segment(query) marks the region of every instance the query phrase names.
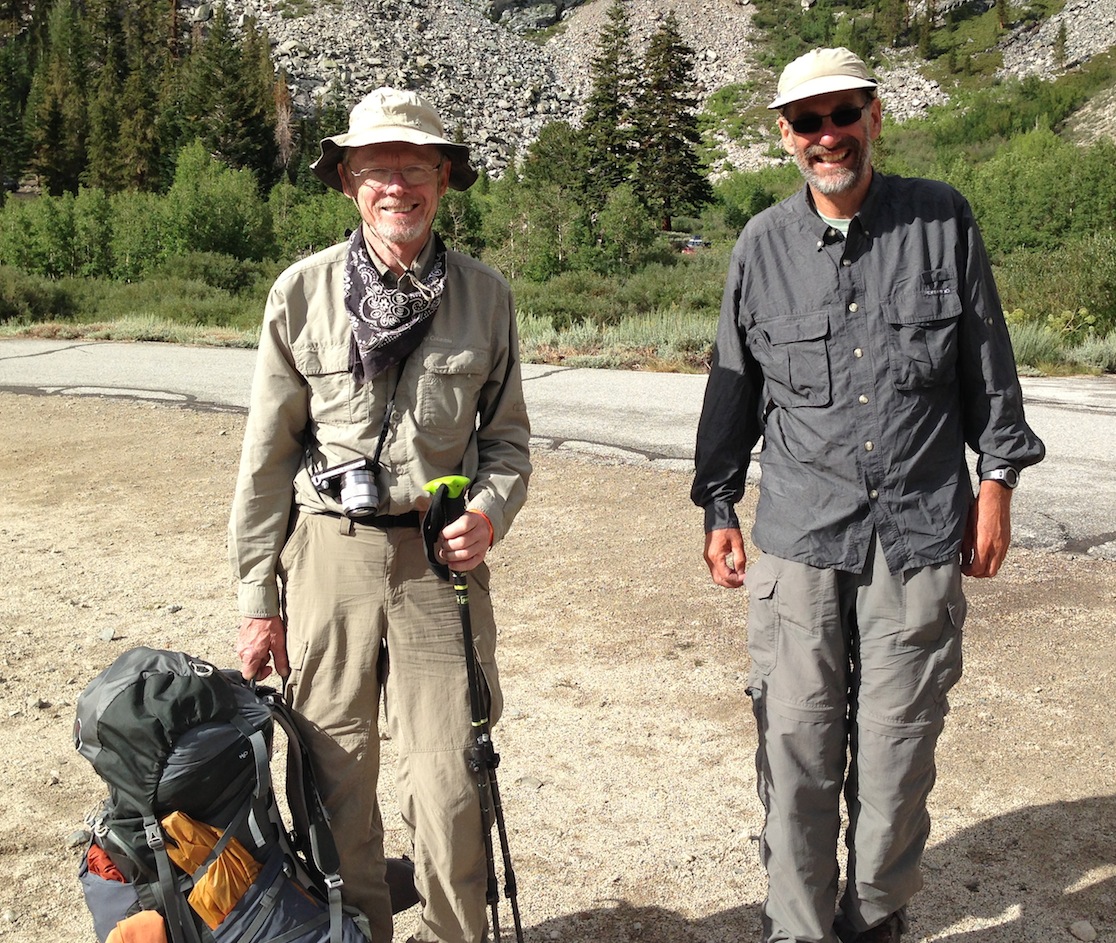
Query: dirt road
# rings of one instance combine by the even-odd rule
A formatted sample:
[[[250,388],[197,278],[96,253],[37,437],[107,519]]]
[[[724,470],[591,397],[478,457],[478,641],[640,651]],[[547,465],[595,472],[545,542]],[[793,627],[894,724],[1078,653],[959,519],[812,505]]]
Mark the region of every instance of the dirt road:
[[[744,595],[712,587],[700,558],[700,514],[687,503],[687,475],[549,452],[537,454],[531,501],[492,558],[507,711],[496,733],[503,794],[528,941],[733,943],[757,939],[764,878],[755,852],[761,812],[753,789],[754,730],[745,697]],[[94,940],[74,874],[79,853],[67,843],[104,790],[69,742],[75,700],[85,684],[118,654],[137,644],[184,650],[231,666],[235,600],[224,557],[225,521],[243,427],[241,415],[96,399],[0,394],[4,448],[0,456],[0,708],[4,716],[0,753],[0,938],[15,943]],[[943,741],[925,888],[913,904],[911,940],[977,943],[1059,943],[1088,922],[1102,942],[1116,939],[1116,721],[1111,702],[1116,682],[1116,565],[1078,556],[1017,550],[996,581],[967,583],[972,606],[966,630],[966,676],[955,691]],[[405,851],[387,789],[389,853]]]

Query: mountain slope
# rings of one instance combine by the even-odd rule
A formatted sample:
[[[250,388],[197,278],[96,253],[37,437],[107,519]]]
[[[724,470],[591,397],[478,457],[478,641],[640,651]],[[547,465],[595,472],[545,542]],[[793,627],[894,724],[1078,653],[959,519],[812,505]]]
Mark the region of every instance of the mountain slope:
[[[377,85],[394,84],[418,89],[438,105],[451,135],[459,130],[491,175],[499,176],[515,153],[523,151],[548,121],[563,119],[578,123],[590,84],[589,68],[610,0],[591,0],[567,11],[542,45],[492,21],[482,0],[331,0],[292,16],[294,0],[227,0],[233,15],[251,15],[270,34],[276,63],[286,70],[297,107],[306,109],[333,89],[348,106]],[[752,8],[747,0],[627,0],[634,49],[639,53],[668,10],[675,11],[683,37],[695,50],[695,92],[701,100],[728,83],[751,83],[758,104],[763,104],[775,77],[758,72],[752,61],[752,48],[760,39],[752,25]],[[1116,44],[1116,0],[1069,0],[1062,11],[1041,24],[1020,27],[1001,42],[1005,75],[1056,75],[1054,51],[1060,28],[1064,25],[1066,66],[1078,64]],[[921,75],[916,60],[894,56],[891,68],[879,71],[886,114],[889,120],[904,120],[948,99],[945,91]],[[1113,95],[1083,110],[1080,135],[1086,140],[1113,127],[1116,111]],[[766,161],[769,142],[765,125],[760,141],[750,146],[722,142],[731,166],[749,167]],[[205,2],[194,10],[195,20],[204,21],[211,7]]]

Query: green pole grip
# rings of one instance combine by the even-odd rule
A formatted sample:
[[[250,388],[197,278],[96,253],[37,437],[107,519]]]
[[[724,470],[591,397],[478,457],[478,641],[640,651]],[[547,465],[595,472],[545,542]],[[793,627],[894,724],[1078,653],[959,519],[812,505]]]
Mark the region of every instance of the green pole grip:
[[[450,475],[431,480],[424,485],[424,490],[433,495],[441,485],[445,485],[449,497],[455,500],[461,497],[471,481],[466,477],[458,475]]]

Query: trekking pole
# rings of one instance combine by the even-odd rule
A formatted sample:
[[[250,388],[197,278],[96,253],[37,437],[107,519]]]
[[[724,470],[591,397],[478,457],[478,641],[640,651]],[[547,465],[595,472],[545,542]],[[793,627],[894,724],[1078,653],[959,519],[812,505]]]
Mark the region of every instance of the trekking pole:
[[[451,476],[433,480],[425,485],[425,490],[433,495],[423,526],[427,557],[432,569],[439,578],[452,582],[461,620],[474,741],[470,753],[470,767],[476,777],[480,806],[487,871],[486,901],[491,910],[493,938],[497,943],[501,940],[498,909],[499,896],[491,830],[494,821],[500,842],[505,882],[504,893],[511,906],[517,943],[523,943],[523,934],[517,896],[517,887],[496,773],[500,759],[491,737],[487,694],[477,661],[472,630],[468,596],[468,581],[465,573],[452,570],[437,560],[436,547],[438,537],[444,527],[465,513],[464,491],[470,480],[461,476]]]

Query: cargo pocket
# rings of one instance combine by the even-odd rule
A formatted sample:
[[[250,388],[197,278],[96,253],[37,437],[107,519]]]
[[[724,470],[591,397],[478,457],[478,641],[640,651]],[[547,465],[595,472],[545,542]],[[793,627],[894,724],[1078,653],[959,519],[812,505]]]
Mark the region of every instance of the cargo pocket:
[[[947,618],[939,648],[936,663],[936,672],[938,696],[942,704],[943,717],[949,710],[947,694],[961,678],[963,671],[963,628],[967,611],[967,602],[962,596],[947,605]]]
[[[423,375],[418,386],[417,418],[423,429],[435,433],[461,433],[470,434],[474,426],[481,389],[489,373],[489,358],[483,351],[472,349],[453,349],[431,346],[426,349],[423,359]]]
[[[914,289],[897,294],[884,305],[888,327],[889,364],[896,390],[911,391],[950,383],[955,380],[958,355],[958,323],[962,313],[962,305],[955,276],[948,272],[935,270],[923,272]]]
[[[470,588],[470,609],[473,616],[474,644],[478,667],[482,675],[489,697],[489,718],[492,725],[496,724],[502,715],[503,699],[496,658],[496,630],[490,595],[490,571],[487,564],[483,563],[468,573]]]
[[[770,674],[777,664],[780,616],[779,612],[778,579],[764,564],[762,558],[746,570],[745,581],[749,599],[747,628],[748,651],[751,664],[750,675],[753,679]]]
[[[766,351],[756,351],[757,358],[762,364],[770,393],[776,404],[783,407],[822,406],[830,405],[832,398],[829,348],[829,314],[826,309],[802,315],[781,316],[766,320],[757,320],[755,325],[760,333]]]

